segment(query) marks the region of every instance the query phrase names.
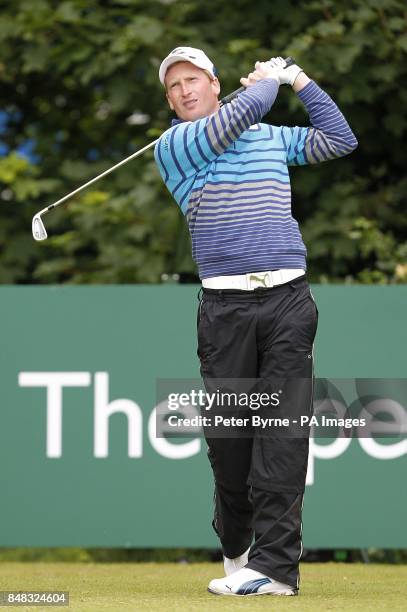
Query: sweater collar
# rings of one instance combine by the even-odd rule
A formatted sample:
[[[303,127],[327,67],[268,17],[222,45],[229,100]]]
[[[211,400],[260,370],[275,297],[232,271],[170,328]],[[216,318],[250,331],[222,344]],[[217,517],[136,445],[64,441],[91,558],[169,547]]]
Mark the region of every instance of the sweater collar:
[[[171,127],[179,124],[184,122],[186,121],[178,118],[173,118],[171,122]]]

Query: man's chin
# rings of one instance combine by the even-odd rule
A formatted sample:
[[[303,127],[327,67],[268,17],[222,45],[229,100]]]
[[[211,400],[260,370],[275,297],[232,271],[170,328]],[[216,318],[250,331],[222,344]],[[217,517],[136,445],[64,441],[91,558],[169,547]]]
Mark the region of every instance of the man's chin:
[[[206,115],[204,113],[197,111],[188,111],[182,114],[184,115],[181,118],[185,121],[195,121],[204,118]]]
[[[212,108],[208,108],[204,109],[202,107],[198,108],[189,109],[183,108],[177,116],[184,121],[194,121],[205,118],[216,112],[219,108],[218,104]]]

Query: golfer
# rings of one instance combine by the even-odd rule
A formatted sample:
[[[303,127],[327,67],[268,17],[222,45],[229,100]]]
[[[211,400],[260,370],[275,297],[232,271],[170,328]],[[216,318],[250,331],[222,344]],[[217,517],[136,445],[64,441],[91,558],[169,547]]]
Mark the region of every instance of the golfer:
[[[298,225],[291,212],[291,194],[288,167],[322,162],[347,155],[357,147],[357,141],[345,119],[332,99],[296,65],[287,67],[282,57],[256,63],[253,72],[241,79],[244,90],[238,97],[221,107],[219,101],[220,85],[214,65],[202,50],[179,46],[164,59],[159,70],[159,79],[165,88],[167,101],[177,117],[156,145],[155,158],[164,182],[186,217],[191,236],[193,257],[198,267],[203,290],[198,313],[198,350],[205,386],[210,389],[214,379],[256,379],[267,388],[273,381],[286,379],[310,382],[291,398],[308,411],[312,405],[313,347],[318,315],[306,278],[306,251]],[[205,431],[215,483],[215,513],[213,526],[220,539],[224,556],[225,577],[211,580],[208,588],[213,594],[241,596],[269,594],[297,595],[299,586],[299,560],[302,552],[301,519],[308,453],[308,436],[293,439],[266,435],[216,437]],[[309,127],[285,127],[260,123],[272,107],[281,85],[290,85],[309,115]]]

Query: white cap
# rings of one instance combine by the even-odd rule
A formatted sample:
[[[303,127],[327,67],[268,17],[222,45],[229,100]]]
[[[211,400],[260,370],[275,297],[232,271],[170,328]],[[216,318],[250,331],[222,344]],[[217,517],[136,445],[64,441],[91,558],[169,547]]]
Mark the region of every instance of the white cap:
[[[176,47],[162,62],[159,71],[159,80],[164,86],[164,81],[167,70],[173,64],[180,61],[189,62],[202,69],[207,71],[214,78],[216,77],[217,73],[215,66],[213,64],[203,51],[199,49],[188,47]]]

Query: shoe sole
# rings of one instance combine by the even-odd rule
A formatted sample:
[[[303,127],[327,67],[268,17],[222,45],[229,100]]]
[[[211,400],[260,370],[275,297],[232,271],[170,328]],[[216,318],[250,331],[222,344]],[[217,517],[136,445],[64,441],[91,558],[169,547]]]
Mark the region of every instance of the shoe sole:
[[[283,593],[269,592],[256,593],[240,594],[230,592],[219,592],[212,590],[208,588],[207,591],[212,594],[222,596],[231,596],[240,597],[259,596],[265,595],[276,596],[298,596],[298,592]]]

